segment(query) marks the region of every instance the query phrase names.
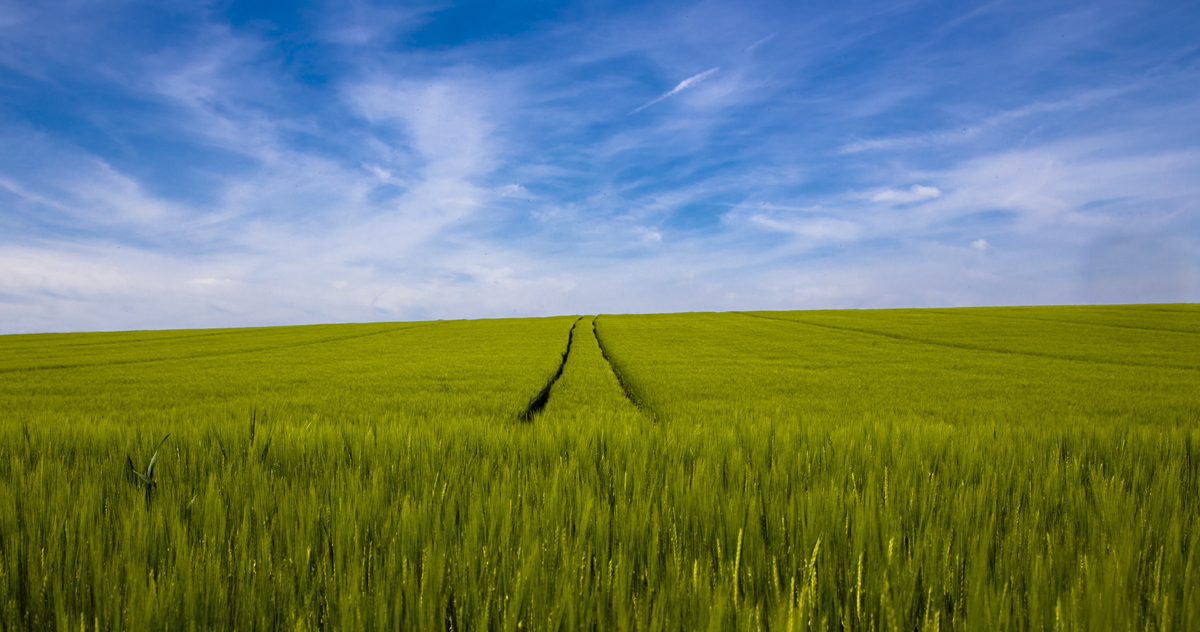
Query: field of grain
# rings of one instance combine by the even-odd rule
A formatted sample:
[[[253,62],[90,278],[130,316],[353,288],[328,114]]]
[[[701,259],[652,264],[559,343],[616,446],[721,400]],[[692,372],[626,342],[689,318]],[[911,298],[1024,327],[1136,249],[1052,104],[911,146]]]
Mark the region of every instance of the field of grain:
[[[1184,630],[1200,628],[1200,462],[1200,307],[1192,305],[681,314],[0,337],[0,629],[355,629]]]

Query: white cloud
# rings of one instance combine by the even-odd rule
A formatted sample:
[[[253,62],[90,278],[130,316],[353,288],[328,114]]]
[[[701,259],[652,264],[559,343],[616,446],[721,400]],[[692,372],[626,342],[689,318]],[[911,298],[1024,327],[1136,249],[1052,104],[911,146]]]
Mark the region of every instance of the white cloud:
[[[635,232],[641,236],[641,241],[644,243],[654,243],[661,242],[663,237],[662,233],[660,231],[646,227],[635,227]]]
[[[339,2],[330,7],[338,10],[327,10],[319,22],[321,36],[328,41],[355,46],[363,46],[387,37],[395,37],[397,32],[410,31],[429,21],[428,14],[438,8],[439,3],[428,3],[423,6],[418,3],[406,3],[397,6],[379,5],[360,1]]]
[[[116,228],[138,232],[151,232],[176,225],[188,217],[186,208],[148,192],[140,182],[115,168],[105,161],[66,143],[57,142],[45,136],[16,128],[0,135],[0,144],[13,151],[10,159],[0,158],[0,190],[6,190],[18,198],[24,208],[36,208],[43,221],[68,223],[75,229]]]
[[[840,152],[848,154],[871,151],[897,150],[960,144],[979,139],[982,134],[1035,115],[1053,113],[1066,110],[1083,110],[1115,97],[1132,92],[1143,86],[1141,81],[1122,86],[1086,91],[1064,100],[1036,102],[983,118],[962,127],[954,127],[931,133],[856,140],[842,145]]]
[[[31,295],[48,296],[63,300],[86,300],[136,288],[136,277],[126,268],[127,258],[110,249],[105,251],[106,257],[97,257],[95,252],[84,252],[56,249],[7,246],[0,253],[0,293],[12,295]]]
[[[907,191],[901,191],[892,189],[888,189],[873,195],[870,199],[875,202],[911,203],[940,197],[942,193],[937,187],[918,185],[914,185]]]
[[[750,222],[761,227],[780,232],[788,233],[813,240],[832,241],[847,241],[856,239],[861,234],[861,227],[855,222],[827,217],[774,217],[763,214],[756,214],[749,217]]]
[[[665,93],[645,104],[633,110],[630,114],[638,112],[693,86],[702,81],[719,70],[719,67],[715,67],[683,80],[671,90]]]
[[[982,239],[979,239],[972,242],[971,245],[972,248],[980,252],[985,252],[990,248],[990,244],[986,240]]]
[[[529,196],[529,192],[526,188],[519,184],[508,184],[499,188],[497,192],[502,197],[509,197],[524,198]]]
[[[188,280],[188,285],[194,289],[200,291],[210,291],[229,288],[232,287],[234,282],[230,279],[222,279],[207,277],[209,278],[196,278]]]
[[[1200,193],[1194,174],[1200,162],[1194,152],[1174,151],[1143,154],[1122,145],[1129,139],[1096,137],[1091,139],[995,153],[963,161],[952,169],[932,174],[953,192],[920,207],[930,221],[997,209],[1015,213],[1022,231],[1039,231],[1051,227],[1070,228],[1072,242],[1087,237],[1089,231],[1113,229],[1113,224],[1134,221],[1136,226],[1155,225],[1181,213],[1189,213]]]
[[[776,33],[772,33],[756,41],[748,47],[747,46],[746,52],[750,52],[773,39],[778,35],[777,31]]]

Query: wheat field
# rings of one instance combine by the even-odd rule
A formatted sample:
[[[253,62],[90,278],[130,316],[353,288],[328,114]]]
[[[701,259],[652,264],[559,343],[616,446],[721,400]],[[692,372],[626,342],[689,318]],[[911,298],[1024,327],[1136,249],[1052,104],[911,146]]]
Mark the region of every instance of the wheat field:
[[[0,628],[7,630],[517,630],[1188,630],[1200,627],[1198,450],[1200,429],[1200,307],[1193,305],[1115,306],[639,315],[0,337]]]

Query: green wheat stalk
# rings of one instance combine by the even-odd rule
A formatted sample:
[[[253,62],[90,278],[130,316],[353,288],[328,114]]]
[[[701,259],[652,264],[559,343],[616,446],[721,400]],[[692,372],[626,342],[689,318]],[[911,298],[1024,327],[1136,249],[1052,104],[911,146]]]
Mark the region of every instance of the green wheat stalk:
[[[146,495],[147,501],[149,504],[152,495],[152,491],[156,485],[154,481],[154,470],[157,459],[158,452],[163,444],[170,435],[169,432],[160,442],[151,458],[144,474],[140,472],[136,469],[130,456],[127,453],[127,460],[129,468],[146,488]]]

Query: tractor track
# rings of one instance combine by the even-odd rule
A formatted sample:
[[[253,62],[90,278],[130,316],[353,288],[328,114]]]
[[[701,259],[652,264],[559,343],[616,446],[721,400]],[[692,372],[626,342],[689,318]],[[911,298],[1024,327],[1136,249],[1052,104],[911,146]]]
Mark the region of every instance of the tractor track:
[[[560,378],[565,368],[573,343],[574,330],[582,319],[582,315],[573,324],[568,334],[568,339],[566,348],[562,354],[560,365],[555,373],[541,390],[518,417],[519,421],[526,423],[532,422],[533,418],[544,409],[549,399],[551,390],[556,381]]]
[[[626,399],[636,408],[651,418],[651,420],[657,422],[659,418],[652,409],[643,402],[634,392],[616,364],[612,360],[603,342],[598,333],[596,326],[596,321],[598,316],[592,318],[592,332],[603,358],[616,378],[619,385]]]
[[[426,321],[384,330],[318,340],[255,348],[177,356],[142,358],[104,362],[88,362],[62,363],[0,368],[0,374],[69,369],[103,368],[129,365],[192,360],[200,360],[275,351],[340,342],[374,336],[378,336],[438,324],[445,321]]]
[[[1122,362],[1077,356],[1040,352],[993,348],[984,346],[933,340],[906,335],[852,327],[841,326],[775,317],[745,312],[731,312],[743,316],[789,323],[796,325],[805,326],[886,338],[932,346],[988,353],[1057,360],[1071,362],[1109,366],[1147,368],[1168,368],[1177,370],[1192,371],[1200,370],[1198,366],[1175,364],[1156,364],[1140,362]]]

